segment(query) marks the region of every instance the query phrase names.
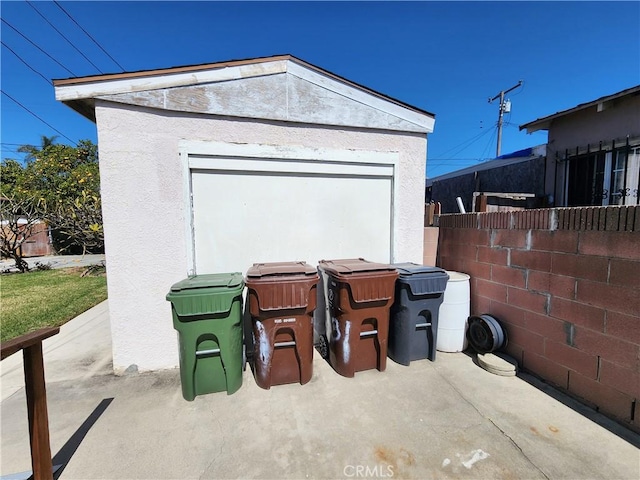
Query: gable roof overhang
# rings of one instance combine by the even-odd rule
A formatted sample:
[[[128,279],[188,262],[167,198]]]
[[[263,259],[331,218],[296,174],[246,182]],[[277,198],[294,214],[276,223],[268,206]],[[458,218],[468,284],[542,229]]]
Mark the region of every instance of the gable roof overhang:
[[[528,134],[541,130],[548,130],[551,124],[555,119],[581,111],[596,106],[598,111],[602,111],[612,106],[613,102],[623,97],[640,94],[640,85],[610,95],[604,96],[592,101],[580,104],[575,107],[555,113],[546,117],[540,118],[528,123],[519,126],[520,131],[526,129]]]
[[[432,133],[436,115],[356,83],[290,55],[275,56],[150,70],[53,80],[56,98],[95,123],[95,99],[107,99],[112,96],[157,90],[193,86],[287,73],[311,82],[322,88],[349,98],[361,104],[371,106],[415,125],[418,130],[427,133]]]

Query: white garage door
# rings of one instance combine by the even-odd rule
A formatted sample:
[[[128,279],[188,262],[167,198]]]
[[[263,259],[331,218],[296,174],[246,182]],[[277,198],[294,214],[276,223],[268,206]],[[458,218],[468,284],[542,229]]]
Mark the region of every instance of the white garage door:
[[[382,262],[391,262],[393,219],[393,164],[362,163],[363,157],[357,162],[335,161],[336,153],[320,160],[284,158],[283,152],[278,152],[281,158],[237,158],[226,156],[189,155],[192,203],[193,270],[198,274],[236,271],[245,272],[253,263],[264,262],[303,260],[315,265],[321,259],[359,257]]]

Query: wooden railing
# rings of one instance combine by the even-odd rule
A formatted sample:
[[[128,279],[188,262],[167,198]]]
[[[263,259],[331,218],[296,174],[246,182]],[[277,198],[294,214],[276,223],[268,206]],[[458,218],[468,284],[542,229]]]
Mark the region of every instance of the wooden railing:
[[[32,467],[34,480],[51,480],[53,476],[53,470],[49,436],[48,418],[42,344],[43,340],[59,333],[59,327],[41,329],[21,336],[9,341],[0,344],[1,360],[21,350],[23,351],[24,363],[25,387],[29,427]]]

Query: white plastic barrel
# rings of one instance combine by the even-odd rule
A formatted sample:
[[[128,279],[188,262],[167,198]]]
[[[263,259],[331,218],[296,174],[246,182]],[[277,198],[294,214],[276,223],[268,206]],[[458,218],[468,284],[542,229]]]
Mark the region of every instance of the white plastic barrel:
[[[466,334],[467,320],[470,314],[470,276],[461,272],[447,271],[449,277],[444,294],[443,301],[440,307],[437,333],[436,350],[446,352],[459,352],[464,350],[467,346]]]

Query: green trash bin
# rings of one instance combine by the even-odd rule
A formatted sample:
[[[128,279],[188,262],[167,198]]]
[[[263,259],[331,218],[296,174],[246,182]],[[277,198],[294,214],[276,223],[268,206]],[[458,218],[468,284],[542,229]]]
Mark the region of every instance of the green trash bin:
[[[173,324],[178,333],[180,357],[180,371],[183,397],[189,401],[194,400],[195,396],[215,392],[226,391],[228,395],[235,392],[242,386],[243,361],[243,348],[242,315],[241,310],[244,282],[242,273],[212,274],[192,276],[173,285],[165,298],[172,303]]]

